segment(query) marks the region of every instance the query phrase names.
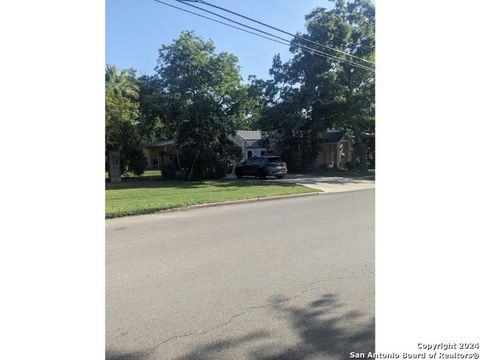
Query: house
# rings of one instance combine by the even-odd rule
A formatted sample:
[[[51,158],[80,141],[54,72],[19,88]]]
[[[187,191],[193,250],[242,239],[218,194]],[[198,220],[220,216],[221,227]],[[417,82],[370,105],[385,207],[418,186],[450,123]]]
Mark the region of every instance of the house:
[[[163,170],[164,167],[170,164],[172,160],[175,153],[174,147],[175,147],[173,140],[163,140],[159,140],[155,142],[144,144],[144,152],[147,162],[147,169],[156,169]]]
[[[347,164],[352,162],[353,156],[353,138],[348,134],[335,129],[328,129],[318,134],[318,141],[321,148],[318,157],[313,165],[314,168],[344,168]],[[279,149],[276,149],[277,140],[274,134],[270,134],[268,143],[271,145],[267,148],[263,140],[261,131],[241,130],[237,130],[235,134],[229,137],[234,143],[242,149],[242,156],[240,162],[254,156],[263,156],[271,153],[280,155]],[[144,145],[144,151],[147,162],[147,169],[156,169],[163,170],[175,160],[175,143],[173,140],[164,139],[153,142]],[[374,144],[374,134],[373,139]]]
[[[267,154],[267,148],[263,146],[262,141],[262,135],[261,131],[237,130],[235,135],[230,137],[233,142],[242,149],[242,157],[241,162],[251,157],[256,156],[262,156]]]
[[[347,133],[334,129],[328,129],[318,133],[316,141],[319,148],[318,157],[312,165],[313,168],[344,168],[347,164],[352,162],[353,158],[353,138]],[[279,140],[275,132],[269,134],[268,140],[269,146],[268,150],[273,153],[277,154],[281,154],[281,147],[278,146]]]
[[[326,166],[330,168],[336,168],[343,167],[352,161],[353,153],[353,140],[350,135],[335,129],[328,129],[320,135],[321,141],[321,151],[318,159],[317,160],[317,164],[321,166]]]
[[[174,140],[163,139],[154,142],[148,143],[144,145],[144,152],[147,162],[147,169],[157,169],[161,170],[172,162],[175,155],[175,144]],[[235,135],[229,137],[232,141],[242,149],[242,157],[241,162],[253,156],[261,156],[267,154],[267,149],[261,145],[262,135],[260,131],[237,130]]]

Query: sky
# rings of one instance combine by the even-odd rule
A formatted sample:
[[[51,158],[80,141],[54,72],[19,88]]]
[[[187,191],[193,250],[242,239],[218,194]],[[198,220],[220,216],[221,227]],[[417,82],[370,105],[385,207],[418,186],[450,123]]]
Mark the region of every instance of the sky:
[[[192,30],[206,40],[211,39],[214,43],[217,51],[225,51],[233,53],[238,57],[242,76],[246,81],[249,75],[256,75],[260,78],[267,78],[274,54],[280,54],[283,61],[291,57],[288,47],[225,26],[166,6],[151,0],[106,0],[106,62],[121,68],[135,68],[138,75],[153,75],[159,48],[164,44],[170,44],[183,30]],[[304,16],[316,7],[331,7],[331,2],[324,0],[206,0],[211,3],[245,15],[292,33],[299,31],[304,32]],[[174,0],[161,0],[165,2],[213,17],[213,16],[183,5]],[[221,12],[209,7],[205,7],[211,11]],[[234,15],[222,14],[232,19]],[[247,22],[246,20],[234,18],[238,21]],[[289,36],[276,33],[281,36]]]

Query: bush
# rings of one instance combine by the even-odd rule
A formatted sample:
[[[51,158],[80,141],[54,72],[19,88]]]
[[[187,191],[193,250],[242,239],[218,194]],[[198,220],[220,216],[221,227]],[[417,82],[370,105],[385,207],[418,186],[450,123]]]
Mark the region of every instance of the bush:
[[[352,162],[348,162],[345,164],[345,168],[350,171],[355,170],[356,168],[355,164]]]
[[[162,177],[166,179],[176,179],[178,176],[177,165],[173,162],[168,165],[164,166],[162,170]]]
[[[133,151],[130,155],[129,166],[129,170],[131,170],[135,175],[140,176],[143,174],[146,169],[147,165],[147,162],[145,157],[142,151],[140,150],[135,150],[137,151]]]

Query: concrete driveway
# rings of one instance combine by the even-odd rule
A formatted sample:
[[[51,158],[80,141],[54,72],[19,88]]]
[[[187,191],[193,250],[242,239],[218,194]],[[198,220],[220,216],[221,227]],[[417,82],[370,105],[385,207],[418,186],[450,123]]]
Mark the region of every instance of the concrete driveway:
[[[321,190],[325,192],[340,192],[360,190],[373,189],[375,188],[375,180],[360,178],[334,177],[313,176],[297,175],[287,175],[284,179],[274,180],[273,181],[288,183],[295,183],[314,189]]]

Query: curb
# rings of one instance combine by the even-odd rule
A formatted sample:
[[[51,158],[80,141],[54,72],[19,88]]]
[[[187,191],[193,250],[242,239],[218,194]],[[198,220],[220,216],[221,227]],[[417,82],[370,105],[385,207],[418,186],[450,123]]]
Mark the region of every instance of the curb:
[[[316,195],[322,194],[326,192],[320,191],[314,191],[316,192],[303,193],[299,194],[281,195],[262,197],[252,198],[248,199],[236,200],[221,202],[217,202],[201,204],[191,205],[184,208],[187,209],[192,209],[197,208],[212,207],[226,205],[231,205],[238,204],[255,202],[260,201],[267,201],[281,199],[301,197]]]

